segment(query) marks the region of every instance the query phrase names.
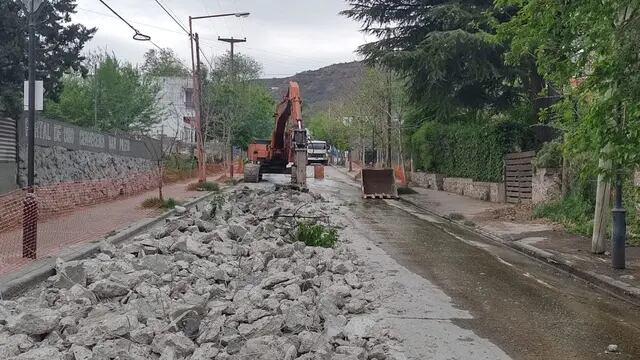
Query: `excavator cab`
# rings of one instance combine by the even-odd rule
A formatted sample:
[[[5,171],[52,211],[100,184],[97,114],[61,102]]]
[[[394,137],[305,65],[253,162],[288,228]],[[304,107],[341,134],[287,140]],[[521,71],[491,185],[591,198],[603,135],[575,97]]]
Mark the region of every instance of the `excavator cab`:
[[[394,171],[393,169],[383,169],[363,168],[361,171],[362,191],[364,199],[395,199],[399,198]]]

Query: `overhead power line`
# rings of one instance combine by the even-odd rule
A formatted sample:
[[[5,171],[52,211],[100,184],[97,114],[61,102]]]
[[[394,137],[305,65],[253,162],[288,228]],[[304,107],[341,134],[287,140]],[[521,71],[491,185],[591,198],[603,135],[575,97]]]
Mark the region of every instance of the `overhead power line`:
[[[102,0],[98,0],[106,7],[115,15],[134,31],[135,33],[133,37],[134,40],[143,41],[149,41],[151,38],[147,35],[141,33],[132,25],[125,19],[112,8]]]
[[[191,35],[190,33],[178,20],[159,0],[155,0],[155,1],[164,11],[186,34],[190,36]]]

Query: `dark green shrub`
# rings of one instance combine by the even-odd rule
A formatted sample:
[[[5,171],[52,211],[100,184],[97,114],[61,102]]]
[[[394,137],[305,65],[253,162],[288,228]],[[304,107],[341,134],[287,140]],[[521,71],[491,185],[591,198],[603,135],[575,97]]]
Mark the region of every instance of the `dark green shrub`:
[[[535,218],[547,218],[564,226],[567,231],[578,234],[588,236],[592,235],[593,225],[594,205],[587,199],[577,193],[573,193],[561,200],[541,205],[534,209],[533,214]]]
[[[143,201],[142,206],[144,208],[152,208],[173,209],[176,205],[180,205],[179,204],[175,199],[171,198],[166,199],[163,201],[161,200],[157,197],[151,197],[153,198],[148,198]]]
[[[501,120],[503,121],[467,121],[458,123],[446,124],[431,122],[424,122],[411,138],[411,145],[418,169],[425,171],[445,174],[450,177],[461,177],[472,178],[478,181],[502,181],[503,173],[503,158],[505,154],[519,150],[524,130],[524,125],[518,122]]]

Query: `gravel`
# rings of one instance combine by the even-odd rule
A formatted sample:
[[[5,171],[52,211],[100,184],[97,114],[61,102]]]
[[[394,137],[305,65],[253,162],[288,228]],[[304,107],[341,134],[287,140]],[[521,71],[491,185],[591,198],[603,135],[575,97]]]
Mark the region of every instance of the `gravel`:
[[[56,275],[49,279],[38,295],[0,301],[0,359],[92,360],[115,359],[161,359],[166,360],[245,359],[388,359],[388,332],[370,316],[378,306],[370,295],[374,292],[373,278],[364,271],[356,254],[348,250],[342,239],[333,249],[310,247],[292,241],[297,223],[311,219],[327,224],[332,207],[319,195],[284,189],[251,189],[244,187],[226,193],[222,202],[184,211],[181,215],[168,219],[164,225],[121,245],[103,244],[101,253],[92,258],[68,263],[58,262]]]

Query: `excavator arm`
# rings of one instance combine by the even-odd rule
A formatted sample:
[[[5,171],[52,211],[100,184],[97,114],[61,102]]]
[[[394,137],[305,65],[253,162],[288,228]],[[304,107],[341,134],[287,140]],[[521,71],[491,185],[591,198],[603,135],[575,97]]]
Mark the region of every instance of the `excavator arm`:
[[[282,100],[277,106],[275,116],[275,126],[272,135],[271,146],[272,156],[278,158],[286,158],[289,162],[293,162],[293,143],[292,134],[297,130],[304,130],[302,123],[300,89],[298,83],[291,81],[287,93]]]

